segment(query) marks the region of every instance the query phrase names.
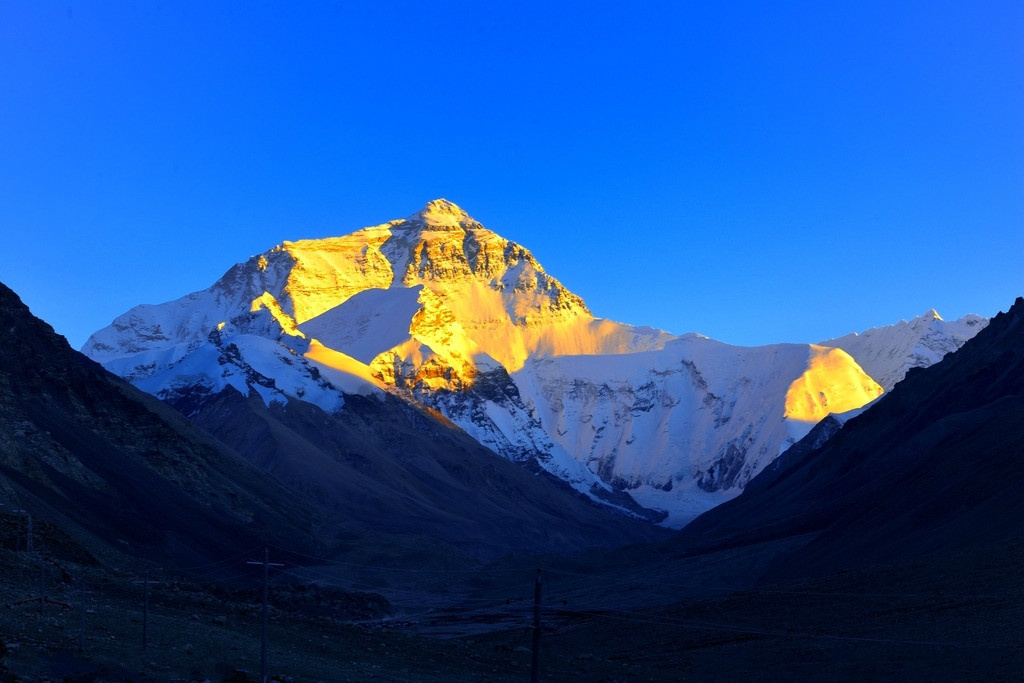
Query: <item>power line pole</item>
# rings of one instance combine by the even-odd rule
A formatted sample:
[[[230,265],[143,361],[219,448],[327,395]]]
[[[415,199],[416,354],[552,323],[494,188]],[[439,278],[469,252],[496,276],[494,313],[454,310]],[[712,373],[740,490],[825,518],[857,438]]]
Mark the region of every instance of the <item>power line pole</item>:
[[[39,613],[43,611],[44,602],[46,601],[45,586],[45,559],[41,551],[39,554],[40,564],[39,602]],[[30,537],[31,539],[31,525],[29,528]]]
[[[16,516],[16,529],[14,551],[18,553],[21,549],[22,527],[22,517],[26,517],[28,520],[27,550],[32,551],[32,527],[31,514],[26,510],[20,507],[20,503],[15,495],[14,503],[18,506],[11,509],[11,513]],[[7,507],[5,503],[0,503],[0,507]]]
[[[264,552],[264,559],[261,561],[248,561],[247,564],[252,565],[263,565],[263,586],[261,644],[261,683],[267,683],[266,665],[267,653],[267,632],[268,610],[268,598],[269,566],[284,566],[280,563],[269,563],[269,548],[265,547]]]
[[[541,569],[538,567],[535,582],[533,621],[532,646],[531,677],[531,683],[539,683],[540,655],[541,606],[542,582]]]
[[[84,652],[85,636],[86,594],[92,592],[85,589],[85,581],[83,580],[79,586],[80,610],[80,624],[79,647],[79,652]]]
[[[38,555],[40,565],[39,570],[39,592],[38,596],[7,604],[11,607],[37,603],[39,612],[42,613],[46,603],[48,603],[59,606],[63,609],[72,609],[71,605],[49,598],[45,592],[45,556],[41,548]]]
[[[21,548],[22,530],[22,517],[28,517],[28,549],[31,550],[32,527],[31,522],[31,515],[25,510],[20,508],[13,511],[17,518],[17,522],[15,548],[15,552],[19,552]]]
[[[149,588],[151,584],[158,584],[163,582],[150,580],[150,568],[144,569],[144,578],[141,582],[136,580],[134,584],[143,583],[143,603],[142,626],[142,652],[146,651],[148,644],[148,628]]]
[[[143,613],[142,647],[142,651],[145,652],[147,648],[148,640],[148,616],[149,594],[149,569],[147,568],[144,573],[144,590]]]

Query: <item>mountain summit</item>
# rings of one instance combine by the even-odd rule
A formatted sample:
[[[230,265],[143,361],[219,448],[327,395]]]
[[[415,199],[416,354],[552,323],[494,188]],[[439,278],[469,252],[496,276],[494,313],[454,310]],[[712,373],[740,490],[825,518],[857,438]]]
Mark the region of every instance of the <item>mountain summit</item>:
[[[478,228],[482,226],[459,206],[445,199],[441,198],[429,202],[418,212],[406,219],[406,224],[420,222],[436,228]]]
[[[527,249],[485,228],[455,204],[438,198],[413,215],[336,237],[286,242],[233,267],[209,288],[161,305],[135,307],[89,339],[82,351],[140,387],[191,413],[228,388],[271,404],[310,403],[331,414],[342,410],[353,394],[377,400],[388,394],[427,408],[462,428],[482,445],[511,460],[544,469],[589,496],[621,510],[676,526],[738,493],[746,482],[827,414],[857,409],[884,391],[851,354],[834,345],[784,344],[750,348],[731,346],[693,334],[679,336],[647,327],[634,327],[595,317],[582,300],[545,271]]]

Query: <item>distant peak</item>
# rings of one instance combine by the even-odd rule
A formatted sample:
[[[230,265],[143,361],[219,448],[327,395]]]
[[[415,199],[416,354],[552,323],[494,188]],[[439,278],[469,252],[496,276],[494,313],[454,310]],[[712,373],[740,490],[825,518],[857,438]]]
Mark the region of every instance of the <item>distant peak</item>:
[[[933,308],[927,311],[919,317],[928,320],[935,320],[942,321],[943,319],[937,311]]]
[[[478,224],[471,216],[456,204],[446,199],[440,198],[429,202],[418,212],[408,217],[409,221],[422,222],[433,227],[445,227],[449,228],[464,227]]]

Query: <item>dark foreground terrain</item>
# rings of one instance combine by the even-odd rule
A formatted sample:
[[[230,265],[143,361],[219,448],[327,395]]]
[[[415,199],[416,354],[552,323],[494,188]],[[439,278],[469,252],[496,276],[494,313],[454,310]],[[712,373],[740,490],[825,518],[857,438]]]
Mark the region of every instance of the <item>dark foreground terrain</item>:
[[[542,571],[541,681],[983,681],[1024,679],[1024,543],[1018,542],[837,574],[796,583],[757,587],[727,585],[748,565],[764,559],[749,551],[652,562],[640,573],[624,551],[622,561],[556,563]],[[135,566],[120,572],[53,559],[43,559],[43,604],[39,603],[41,573],[38,553],[1,551],[2,578],[0,617],[2,677],[10,681],[259,681],[262,567],[254,565],[228,585],[209,582],[194,570],[191,576],[152,570],[143,652],[143,567]],[[371,591],[352,592],[287,582],[300,568],[279,568],[270,588],[268,678],[299,681],[525,681],[530,679],[534,569],[522,562],[501,564],[476,572],[441,576],[395,571],[378,582],[392,602]]]
[[[944,362],[912,374],[868,412],[852,420],[819,448],[792,448],[734,499],[708,512],[676,535],[608,515],[493,456],[428,459],[460,514],[415,492],[422,482],[403,466],[425,462],[401,447],[382,481],[413,482],[402,496],[374,496],[350,506],[346,495],[326,506],[201,432],[179,415],[73,353],[11,297],[0,309],[16,343],[0,349],[0,486],[0,681],[252,681],[260,678],[264,543],[271,545],[267,669],[271,679],[301,681],[529,681],[534,634],[540,634],[541,681],[1003,681],[1024,679],[1024,463],[1024,298]],[[459,492],[497,490],[488,524],[480,525],[484,499]],[[537,568],[542,583],[541,630],[531,630]],[[405,507],[380,519],[375,501],[388,499]]]

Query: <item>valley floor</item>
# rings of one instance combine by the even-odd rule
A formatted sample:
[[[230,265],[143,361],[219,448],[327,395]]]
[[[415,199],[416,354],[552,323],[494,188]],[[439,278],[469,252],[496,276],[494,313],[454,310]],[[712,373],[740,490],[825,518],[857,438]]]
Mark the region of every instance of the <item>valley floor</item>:
[[[587,600],[580,587],[599,578],[551,569],[544,584],[541,681],[982,681],[1024,679],[1024,544],[1014,543],[784,585],[653,604],[639,595],[644,587],[641,573],[629,578],[619,568],[602,574],[603,590],[616,589],[621,598],[612,609]],[[139,569],[120,572],[46,559],[43,579],[46,601],[39,605],[40,561],[36,553],[1,551],[0,621],[2,680],[191,681],[259,680],[260,665],[261,584],[227,589],[192,579],[168,578],[151,586],[146,651],[142,650],[143,614]],[[269,626],[268,674],[283,681],[529,681],[531,656],[532,587],[527,581],[502,602],[492,588],[450,596],[450,606],[383,615],[381,600],[359,595],[327,612],[280,586],[272,590]],[[664,560],[679,569],[681,583],[696,559]]]

